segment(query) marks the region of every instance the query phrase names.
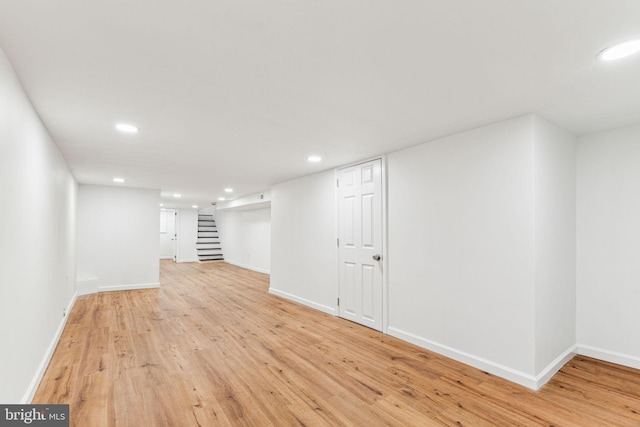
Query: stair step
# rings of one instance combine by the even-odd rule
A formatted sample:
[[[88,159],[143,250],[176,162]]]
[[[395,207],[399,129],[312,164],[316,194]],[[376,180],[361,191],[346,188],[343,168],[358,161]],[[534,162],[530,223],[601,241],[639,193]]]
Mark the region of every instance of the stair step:
[[[197,254],[200,261],[223,261],[224,259],[215,220],[213,215],[199,214],[198,217],[198,237],[196,243]]]
[[[222,250],[219,248],[215,249],[197,249],[197,253],[199,256],[206,255],[222,255]]]
[[[216,232],[199,232],[198,235],[198,237],[203,238],[201,237],[208,238],[216,238],[218,237],[218,233]]]
[[[219,260],[221,261],[225,259],[221,256],[206,256],[204,257],[199,257],[199,260],[202,261],[208,261]]]
[[[218,255],[222,256],[222,252],[221,249],[216,249],[218,250],[213,249],[215,250],[197,250],[197,252],[199,257],[201,256]]]

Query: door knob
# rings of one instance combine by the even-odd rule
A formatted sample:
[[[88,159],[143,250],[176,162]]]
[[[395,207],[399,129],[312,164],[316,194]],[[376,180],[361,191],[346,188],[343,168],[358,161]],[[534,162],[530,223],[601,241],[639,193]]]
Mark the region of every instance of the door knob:
[[[372,256],[373,260],[378,261],[382,260],[381,259],[381,256],[378,254]]]

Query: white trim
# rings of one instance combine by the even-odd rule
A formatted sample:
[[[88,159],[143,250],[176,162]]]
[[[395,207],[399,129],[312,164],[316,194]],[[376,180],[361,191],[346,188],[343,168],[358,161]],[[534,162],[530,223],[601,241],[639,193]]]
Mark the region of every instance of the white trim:
[[[383,311],[382,315],[383,319],[382,332],[388,335],[389,323],[389,282],[388,273],[389,269],[388,256],[389,253],[388,248],[388,212],[387,191],[388,187],[387,170],[387,158],[386,154],[381,155],[382,193],[382,263],[383,272],[382,281],[382,285]]]
[[[179,263],[196,263],[201,262],[197,259],[178,259],[174,262]]]
[[[560,355],[536,376],[536,381],[537,385],[535,389],[536,391],[540,388],[545,384],[568,362],[576,355],[577,351],[577,345],[573,345]]]
[[[337,183],[339,179],[340,170],[347,168],[374,161],[380,160],[381,168],[381,205],[382,210],[381,214],[382,228],[382,243],[380,248],[382,259],[382,325],[381,332],[388,334],[389,324],[389,308],[388,285],[388,228],[387,187],[387,155],[383,154],[376,156],[364,159],[344,165],[339,166],[334,169],[334,181]],[[334,223],[336,240],[339,238],[339,229],[340,203],[339,188],[336,184],[335,191],[335,219]],[[339,247],[337,247],[338,257],[338,262],[336,267],[338,270],[338,282],[336,300],[340,297],[340,276]],[[335,315],[340,316],[340,307],[336,306],[335,311]]]
[[[334,230],[333,230],[336,242],[336,246],[334,247],[335,271],[337,281],[334,288],[336,293],[333,297],[333,300],[336,301],[336,305],[332,308],[334,316],[340,316],[340,308],[339,304],[340,290],[340,261],[339,238],[339,213],[340,215],[339,206],[340,202],[339,183],[339,176],[340,178],[339,168],[334,168],[334,181],[335,185],[334,190]]]
[[[168,211],[172,211],[174,215],[171,215],[173,222],[174,236],[171,240],[172,244],[172,250],[173,256],[160,256],[159,259],[162,260],[168,259],[169,260],[175,260],[178,254],[178,246],[179,232],[178,227],[179,223],[178,219],[179,211],[177,208],[164,208],[160,210]]]
[[[52,340],[46,350],[42,360],[36,371],[34,376],[19,404],[30,404],[43,377],[60,339],[70,313],[78,297],[78,292],[75,292],[73,295],[66,308],[66,316],[63,317],[54,335]]]
[[[160,287],[160,283],[147,283],[145,284],[140,284],[120,285],[102,286],[98,287],[98,292],[124,291],[129,290],[151,289]]]
[[[338,315],[336,308],[327,306],[299,297],[270,287],[269,289],[269,293],[303,305],[334,316]]]
[[[630,367],[636,369],[640,369],[640,357],[630,355],[585,345],[577,344],[577,354],[602,360],[608,362]]]
[[[79,296],[96,293],[98,292],[99,282],[98,278],[89,278],[87,279],[77,280],[76,285],[76,291]]]
[[[534,376],[468,353],[435,342],[408,332],[389,326],[388,331],[389,335],[403,340],[471,366],[498,376],[513,382],[534,390],[538,390],[538,379]]]
[[[270,270],[260,268],[242,264],[233,262],[228,260],[222,260],[226,263],[242,268],[270,275]]]

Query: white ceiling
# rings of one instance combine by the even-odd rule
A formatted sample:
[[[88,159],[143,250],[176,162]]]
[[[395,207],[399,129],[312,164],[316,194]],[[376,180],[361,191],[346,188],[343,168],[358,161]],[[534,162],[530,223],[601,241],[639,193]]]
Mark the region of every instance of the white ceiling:
[[[182,193],[182,203],[207,205],[233,186],[236,196],[262,191],[276,183],[533,111],[578,135],[640,122],[640,56],[608,64],[598,62],[595,55],[611,44],[640,36],[640,1],[636,0],[230,0],[0,0],[0,45],[12,63],[34,105],[80,183],[112,185],[113,176],[126,177],[128,187],[160,188],[164,194]],[[117,121],[131,122],[142,128],[138,135],[123,135],[113,128]],[[320,154],[324,160],[319,165],[305,162],[309,154]]]

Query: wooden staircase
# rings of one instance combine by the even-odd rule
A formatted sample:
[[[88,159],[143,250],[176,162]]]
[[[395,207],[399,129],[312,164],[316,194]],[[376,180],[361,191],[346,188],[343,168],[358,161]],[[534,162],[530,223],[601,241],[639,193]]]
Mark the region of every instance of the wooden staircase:
[[[196,245],[199,262],[210,261],[220,261],[224,260],[217,229],[213,215],[198,215],[198,237]]]

